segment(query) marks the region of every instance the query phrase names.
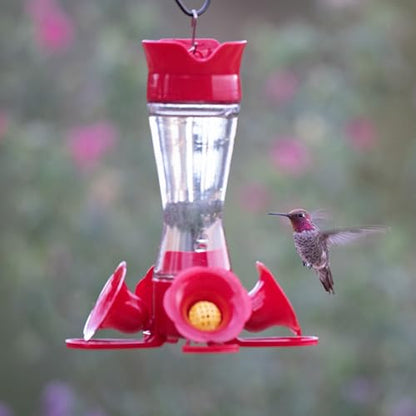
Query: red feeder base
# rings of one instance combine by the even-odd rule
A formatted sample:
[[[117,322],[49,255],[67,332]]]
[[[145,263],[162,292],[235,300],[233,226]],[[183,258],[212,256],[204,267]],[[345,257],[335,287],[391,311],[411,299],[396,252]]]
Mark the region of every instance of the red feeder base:
[[[236,338],[235,340],[222,344],[193,344],[189,341],[186,341],[182,348],[183,353],[235,353],[239,351],[240,347],[297,347],[318,345],[319,337],[311,336],[294,336],[292,337],[267,337],[245,338]],[[154,336],[146,336],[142,340],[128,339],[97,339],[88,341],[78,338],[67,339],[66,344],[68,348],[93,350],[108,349],[137,349],[156,348],[161,346],[166,342],[162,339]]]
[[[126,271],[126,264],[122,262],[108,280],[87,320],[84,330],[84,338],[72,338],[66,340],[67,348],[96,350],[101,349],[136,349],[157,348],[166,343],[176,343],[181,340],[185,341],[182,347],[183,353],[237,353],[240,348],[277,347],[299,347],[316,345],[319,339],[314,336],[303,336],[294,310],[289,300],[268,269],[259,261],[256,266],[260,278],[250,293],[242,286],[238,278],[230,271],[222,268],[194,266],[186,269],[176,275],[175,279],[154,279],[153,268],[150,268],[142,280],[137,284],[135,293],[130,292],[124,282]],[[217,328],[209,331],[193,326],[188,317],[189,308],[200,301],[208,301],[218,306],[221,312],[222,320]],[[99,328],[112,328],[124,332],[142,331],[143,337],[139,339],[90,339]],[[259,332],[271,326],[284,326],[293,332],[295,336],[254,337],[244,338],[239,336],[243,329],[252,332]]]

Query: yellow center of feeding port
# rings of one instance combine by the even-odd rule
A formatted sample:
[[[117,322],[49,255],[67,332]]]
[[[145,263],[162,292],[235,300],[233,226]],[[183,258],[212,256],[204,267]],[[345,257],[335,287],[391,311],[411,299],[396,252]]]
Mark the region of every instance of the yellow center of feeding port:
[[[208,301],[198,301],[191,306],[188,313],[188,318],[191,325],[196,328],[202,331],[212,331],[218,328],[221,322],[222,318],[220,309],[212,302]]]

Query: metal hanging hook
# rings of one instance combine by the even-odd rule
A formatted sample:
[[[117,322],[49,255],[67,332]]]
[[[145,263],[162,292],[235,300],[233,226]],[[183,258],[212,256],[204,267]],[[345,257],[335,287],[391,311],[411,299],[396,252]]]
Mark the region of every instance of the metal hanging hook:
[[[196,34],[196,30],[198,15],[196,10],[194,9],[192,9],[192,17],[191,24],[192,32],[191,49],[190,47],[189,51],[195,54],[197,47],[197,43],[195,40]]]
[[[202,5],[200,9],[196,10],[197,9],[192,9],[190,10],[185,6],[181,0],[175,0],[177,4],[183,12],[184,13],[189,16],[194,18],[194,12],[196,12],[196,16],[198,17],[202,15],[208,8],[210,4],[210,0],[205,0],[203,5]]]
[[[189,52],[195,54],[197,49],[197,42],[195,41],[196,35],[196,29],[198,17],[202,15],[208,8],[210,4],[210,0],[205,0],[203,4],[199,10],[194,9],[190,10],[185,6],[181,0],[175,0],[177,4],[184,13],[192,18],[191,23],[192,33],[191,46]]]

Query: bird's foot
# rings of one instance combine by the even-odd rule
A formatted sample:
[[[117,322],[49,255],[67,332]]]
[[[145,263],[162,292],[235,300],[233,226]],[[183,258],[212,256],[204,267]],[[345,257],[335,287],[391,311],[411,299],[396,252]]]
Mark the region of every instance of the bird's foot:
[[[312,264],[309,263],[305,261],[302,261],[303,266],[309,268],[307,269],[311,269],[312,268]]]

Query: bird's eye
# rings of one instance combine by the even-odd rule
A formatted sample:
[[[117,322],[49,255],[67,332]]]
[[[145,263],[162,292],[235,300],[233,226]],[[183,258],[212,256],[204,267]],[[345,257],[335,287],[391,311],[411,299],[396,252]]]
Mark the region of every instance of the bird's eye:
[[[301,218],[305,217],[305,214],[304,213],[300,213],[299,212],[298,217]]]

